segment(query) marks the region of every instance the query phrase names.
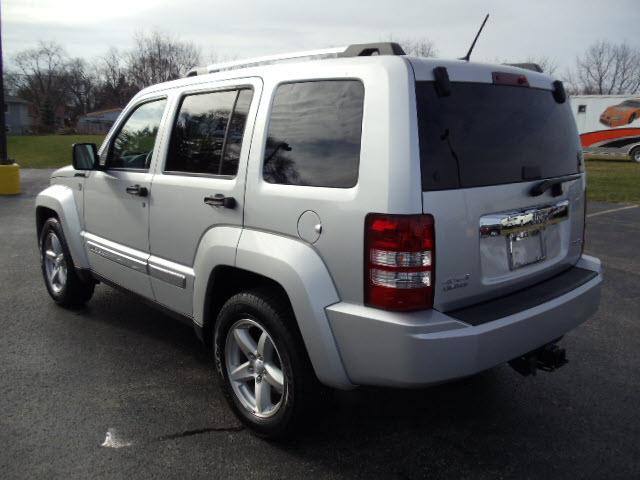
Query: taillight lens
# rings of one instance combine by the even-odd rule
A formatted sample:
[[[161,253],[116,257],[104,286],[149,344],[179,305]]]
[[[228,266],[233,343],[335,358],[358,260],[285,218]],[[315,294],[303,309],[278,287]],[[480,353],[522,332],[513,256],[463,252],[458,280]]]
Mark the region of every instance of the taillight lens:
[[[402,215],[368,214],[365,221],[365,280],[365,303],[370,306],[390,310],[405,311],[432,308],[433,304],[433,296],[435,249],[434,222],[432,215]]]

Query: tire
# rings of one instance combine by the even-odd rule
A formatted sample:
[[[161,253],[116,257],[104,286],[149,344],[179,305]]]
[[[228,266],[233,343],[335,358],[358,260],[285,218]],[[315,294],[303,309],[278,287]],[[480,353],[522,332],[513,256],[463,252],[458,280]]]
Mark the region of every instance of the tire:
[[[48,218],[43,226],[39,241],[40,249],[41,269],[46,288],[49,294],[56,303],[64,307],[75,307],[83,305],[92,297],[96,282],[82,280],[76,272],[59,220],[55,218]]]
[[[630,152],[630,159],[635,162],[638,163],[640,163],[640,146],[636,147],[634,147]]]
[[[294,433],[308,417],[307,412],[319,397],[321,389],[309,361],[289,306],[275,291],[268,289],[259,289],[233,295],[224,305],[217,318],[213,340],[216,369],[222,380],[226,398],[237,417],[256,435],[269,439],[283,439]],[[277,386],[280,378],[281,392]]]

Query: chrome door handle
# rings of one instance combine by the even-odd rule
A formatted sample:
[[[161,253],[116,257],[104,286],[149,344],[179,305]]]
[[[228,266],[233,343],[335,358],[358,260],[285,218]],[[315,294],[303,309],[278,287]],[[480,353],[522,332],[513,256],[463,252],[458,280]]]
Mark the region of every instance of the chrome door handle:
[[[126,192],[129,194],[144,197],[148,196],[148,189],[145,187],[141,187],[141,186],[138,184],[126,187]]]
[[[225,197],[224,194],[215,194],[214,196],[210,196],[204,197],[204,203],[211,206],[228,208],[233,209],[236,205],[236,200],[232,197]]]

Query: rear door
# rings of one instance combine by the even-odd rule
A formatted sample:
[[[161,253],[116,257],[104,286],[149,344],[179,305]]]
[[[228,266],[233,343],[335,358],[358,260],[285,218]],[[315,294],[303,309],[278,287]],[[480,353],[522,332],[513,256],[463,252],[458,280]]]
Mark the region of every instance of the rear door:
[[[553,97],[551,80],[541,75],[519,71],[493,72],[487,66],[457,65],[449,69],[450,95],[439,95],[437,85],[417,68],[416,96],[423,193],[423,211],[434,215],[436,238],[436,278],[435,307],[444,311],[490,299],[541,281],[575,264],[581,253],[584,216],[584,185],[578,136],[568,100],[560,103]],[[556,185],[542,183],[551,179]]]
[[[149,272],[156,301],[184,315],[191,315],[193,308],[194,261],[200,242],[207,233],[219,226],[242,226],[243,216],[246,161],[249,152],[251,132],[261,88],[261,80],[253,78],[209,84],[200,84],[179,92],[174,100],[171,134],[166,136],[162,150],[164,159],[158,163],[153,182],[153,195],[151,199],[149,236],[150,242]],[[228,253],[232,265],[235,253],[235,248]],[[235,232],[239,237],[239,229],[228,229],[224,232]],[[235,246],[234,239],[225,239]],[[220,263],[224,264],[225,258],[219,258]]]

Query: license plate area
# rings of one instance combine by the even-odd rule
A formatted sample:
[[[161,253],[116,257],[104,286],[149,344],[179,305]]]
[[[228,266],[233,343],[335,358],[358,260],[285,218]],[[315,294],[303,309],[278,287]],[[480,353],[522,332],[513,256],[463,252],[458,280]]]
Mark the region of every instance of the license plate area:
[[[483,274],[488,278],[502,278],[506,273],[521,269],[527,266],[543,262],[558,255],[562,240],[560,225],[569,218],[569,202],[565,200],[552,205],[528,208],[517,211],[510,211],[486,215],[480,218],[480,245]]]
[[[530,230],[516,233],[511,233],[506,237],[509,267],[511,271],[546,260],[546,246],[543,230]]]

